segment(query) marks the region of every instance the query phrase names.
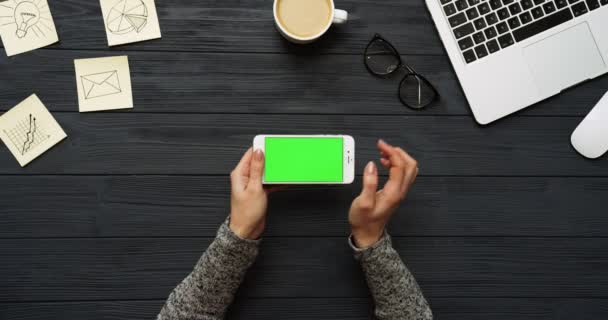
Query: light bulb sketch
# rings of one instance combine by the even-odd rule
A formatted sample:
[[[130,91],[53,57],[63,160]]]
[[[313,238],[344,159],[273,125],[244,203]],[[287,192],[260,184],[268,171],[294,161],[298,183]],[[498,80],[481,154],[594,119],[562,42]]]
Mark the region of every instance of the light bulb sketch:
[[[43,21],[51,21],[50,12],[48,6],[44,0],[10,0],[8,1],[0,2],[0,25],[4,26],[5,25],[15,24],[16,28],[15,34],[19,38],[25,38],[28,34],[32,33],[37,37],[45,36],[46,34],[44,28],[51,32],[53,30]],[[12,10],[12,15],[4,15],[3,11],[7,9]],[[13,21],[4,21],[9,19]]]
[[[20,38],[24,38],[28,30],[32,27],[37,24],[40,19],[40,13],[37,6],[30,2],[20,2],[15,9],[14,16],[17,27],[16,35]]]

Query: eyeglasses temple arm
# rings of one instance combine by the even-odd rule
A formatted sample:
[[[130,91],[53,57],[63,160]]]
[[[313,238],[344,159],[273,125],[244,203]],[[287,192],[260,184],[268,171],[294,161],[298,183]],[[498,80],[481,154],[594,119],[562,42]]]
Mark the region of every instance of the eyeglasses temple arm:
[[[402,64],[402,68],[406,70],[408,72],[412,74],[417,74],[417,73],[413,68],[408,65],[404,63]]]

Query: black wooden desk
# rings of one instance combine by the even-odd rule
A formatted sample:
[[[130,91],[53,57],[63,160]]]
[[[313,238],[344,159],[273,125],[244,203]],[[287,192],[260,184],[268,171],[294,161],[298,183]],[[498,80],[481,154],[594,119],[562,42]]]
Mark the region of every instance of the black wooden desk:
[[[485,128],[475,124],[422,0],[338,0],[338,6],[351,12],[351,20],[308,48],[287,44],[274,29],[270,0],[223,1],[157,0],[163,39],[108,49],[98,0],[50,0],[61,43],[13,58],[0,57],[0,109],[4,112],[35,91],[67,132],[69,138],[22,170],[4,146],[0,150],[0,319],[154,319],[169,292],[190,270],[228,213],[229,172],[257,133],[317,134],[322,133],[352,134],[357,142],[357,169],[378,156],[374,144],[379,136],[404,147],[421,162],[421,178],[390,226],[396,246],[422,286],[438,319],[608,319],[608,160],[587,161],[575,153],[568,142],[572,131],[608,87],[608,77],[597,79]],[[269,224],[259,260],[248,275],[231,312],[230,319],[369,319],[371,305],[363,278],[346,244],[348,206],[360,187],[359,180],[353,186],[297,188],[272,197]],[[134,110],[78,114],[73,59],[128,54],[135,104]],[[363,66],[362,50],[375,32],[381,33],[399,49],[404,59],[436,84],[443,98],[437,106],[419,113],[404,108],[395,96],[399,79],[384,80],[371,77]]]

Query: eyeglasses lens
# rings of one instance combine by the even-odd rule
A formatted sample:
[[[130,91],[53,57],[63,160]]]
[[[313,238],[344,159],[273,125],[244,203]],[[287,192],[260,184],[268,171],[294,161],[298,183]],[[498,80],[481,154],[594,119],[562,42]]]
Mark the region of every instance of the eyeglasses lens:
[[[390,45],[385,41],[381,39],[376,39],[371,42],[366,51],[365,62],[371,72],[378,75],[388,75],[400,67],[400,60],[398,55]]]
[[[402,101],[411,108],[420,109],[429,105],[436,97],[436,93],[435,91],[427,80],[420,76],[415,74],[408,74],[403,80],[400,85],[399,95]]]

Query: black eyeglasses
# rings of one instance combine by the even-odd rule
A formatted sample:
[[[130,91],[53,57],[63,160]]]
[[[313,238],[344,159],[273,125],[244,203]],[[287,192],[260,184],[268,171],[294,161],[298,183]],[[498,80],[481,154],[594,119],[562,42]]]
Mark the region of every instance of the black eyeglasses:
[[[400,55],[392,45],[378,34],[376,34],[367,46],[364,55],[364,63],[369,72],[376,76],[383,77],[387,77],[393,74],[402,68],[406,70],[407,74],[400,83],[399,90],[399,98],[404,105],[410,108],[418,110],[426,107],[430,105],[438,99],[439,95],[437,91],[432,84],[421,75],[416,72],[413,68],[402,62]]]

